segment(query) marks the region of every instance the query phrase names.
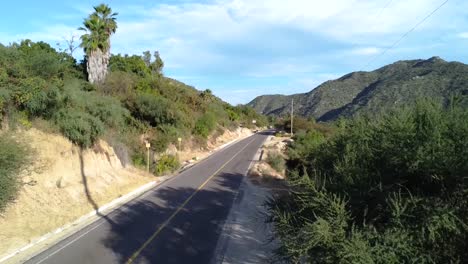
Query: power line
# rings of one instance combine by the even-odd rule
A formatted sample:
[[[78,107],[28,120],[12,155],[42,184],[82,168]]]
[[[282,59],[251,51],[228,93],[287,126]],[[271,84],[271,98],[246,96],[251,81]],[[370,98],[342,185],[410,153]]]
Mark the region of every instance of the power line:
[[[419,26],[432,16],[435,13],[445,5],[450,0],[446,0],[440,5],[430,13],[423,19],[417,23],[417,24],[404,34],[395,42],[389,47],[382,52],[383,53],[378,54],[372,58],[367,62],[363,68],[365,68],[371,64],[373,62],[379,57],[385,55],[388,51],[392,49],[396,46],[405,38],[411,33]]]
[[[380,17],[383,13],[389,6],[393,1],[394,0],[391,0],[387,2],[387,3],[380,11],[377,15],[375,19],[381,18]]]

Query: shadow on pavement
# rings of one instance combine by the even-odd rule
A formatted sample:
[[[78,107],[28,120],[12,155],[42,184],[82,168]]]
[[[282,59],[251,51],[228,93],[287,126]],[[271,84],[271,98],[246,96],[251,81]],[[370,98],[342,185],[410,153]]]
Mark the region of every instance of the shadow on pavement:
[[[210,263],[221,231],[240,184],[244,175],[224,173],[217,176],[193,197],[160,232],[140,253],[135,263]],[[112,217],[113,221],[111,228],[110,235],[104,239],[103,243],[108,248],[118,257],[120,263],[126,262],[158,229],[197,189],[191,188],[183,188],[164,187],[147,193],[144,198],[124,206],[117,211]]]

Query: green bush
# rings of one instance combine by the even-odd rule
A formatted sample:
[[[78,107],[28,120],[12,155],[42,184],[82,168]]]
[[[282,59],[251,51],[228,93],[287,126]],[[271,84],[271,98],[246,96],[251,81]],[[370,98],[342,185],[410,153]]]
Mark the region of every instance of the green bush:
[[[97,86],[97,91],[105,95],[119,97],[117,98],[125,99],[134,96],[134,90],[135,86],[138,81],[138,77],[133,74],[125,72],[121,72],[117,71],[118,72],[109,72],[106,78],[105,82]]]
[[[75,108],[87,113],[97,118],[108,127],[115,128],[124,128],[130,116],[128,109],[124,108],[118,99],[110,96],[106,96],[93,91],[88,92],[80,89],[83,87],[84,83],[78,81],[74,81],[66,85],[64,93],[64,103],[67,108]]]
[[[171,173],[175,171],[180,168],[180,163],[178,157],[173,155],[162,155],[156,163],[154,173],[159,176],[162,175],[166,173]]]
[[[82,147],[90,147],[98,138],[104,131],[104,126],[102,122],[97,118],[85,112],[81,111],[77,109],[69,108],[71,109],[63,109],[56,113],[54,118],[56,124],[60,129],[63,135],[69,139],[74,143]]]
[[[342,121],[334,135],[327,139],[322,135],[314,133],[300,136],[290,148],[291,159],[288,163],[289,170],[294,171],[288,176],[295,192],[269,202],[272,222],[282,243],[277,253],[286,260],[316,263],[464,263],[468,258],[468,186],[466,178],[468,174],[468,111],[456,106],[451,106],[446,109],[435,103],[421,101],[412,108],[389,113],[375,119],[362,117],[351,121]]]
[[[3,88],[0,88],[0,122],[3,121],[4,116],[7,110],[7,107],[10,100],[10,91],[7,90]]]
[[[207,138],[211,132],[215,129],[217,124],[215,115],[213,113],[209,112],[200,117],[195,124],[194,131],[193,131],[195,135],[198,135]]]
[[[0,136],[0,212],[4,209],[8,202],[12,201],[15,197],[20,185],[20,181],[17,177],[17,175],[21,169],[29,162],[29,155],[26,146],[23,145],[16,142],[10,135],[2,134]]]
[[[295,160],[299,161],[303,163],[308,163],[308,155],[313,152],[316,148],[324,143],[326,139],[323,133],[321,133],[315,130],[312,130],[306,133],[301,132],[295,135],[293,144],[288,148],[288,155],[291,160]]]
[[[171,125],[162,125],[160,126],[159,126],[155,135],[153,139],[151,139],[151,145],[154,150],[159,153],[163,152],[167,149],[170,144],[178,145],[178,137],[183,138],[188,136],[189,132],[182,128],[177,128]]]
[[[126,108],[122,107],[121,103],[116,99],[112,97],[106,96],[102,96],[91,92],[86,98],[88,99],[85,104],[85,110],[90,114],[95,117],[99,118],[103,123],[112,128],[124,128],[128,119],[130,118],[130,112]]]
[[[145,154],[140,151],[138,152],[136,152],[131,156],[132,162],[133,165],[138,168],[145,168],[147,165],[147,154]]]
[[[56,87],[51,87],[41,91],[37,93],[37,94],[24,104],[26,109],[31,116],[36,117],[42,117],[49,118],[62,106],[62,102],[61,91]]]
[[[270,152],[267,157],[266,160],[266,161],[272,168],[278,172],[282,172],[285,168],[286,163],[285,160],[281,154],[276,152]]]
[[[132,112],[135,117],[139,119],[147,122],[151,125],[156,127],[160,125],[171,125],[177,127],[182,127],[186,126],[186,121],[183,115],[180,110],[175,107],[173,103],[162,97],[151,94],[139,94],[136,99],[135,104],[131,107],[133,111]]]

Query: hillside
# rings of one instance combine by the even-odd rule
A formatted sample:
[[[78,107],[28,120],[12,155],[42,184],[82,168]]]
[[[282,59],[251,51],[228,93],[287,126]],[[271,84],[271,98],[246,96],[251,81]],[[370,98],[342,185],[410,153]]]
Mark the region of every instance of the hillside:
[[[328,121],[343,117],[353,116],[360,113],[374,113],[413,103],[418,97],[429,97],[439,101],[446,102],[454,95],[468,95],[468,65],[457,62],[448,62],[438,57],[433,57],[427,60],[417,60],[399,61],[370,72],[354,72],[346,75],[336,80],[328,81],[307,93],[287,96],[277,95],[267,95],[258,97],[246,105],[253,107],[257,112],[268,115],[277,116],[288,114],[291,106],[291,100],[294,99],[295,111],[298,115],[315,118],[320,121]]]
[[[200,91],[191,86],[165,76],[161,71],[151,71],[156,58],[146,62],[143,56],[111,55],[108,75],[104,81],[93,84],[89,83],[83,73],[85,64],[78,63],[69,54],[53,49],[48,43],[25,40],[18,43],[0,46],[0,225],[0,259],[48,232],[74,221],[85,214],[150,182],[159,182],[157,176],[170,175],[182,166],[205,157],[216,148],[228,142],[251,135],[250,129],[239,126],[251,126],[254,118],[259,126],[266,120],[251,108],[242,106],[234,107],[214,95],[210,90]],[[141,169],[145,169],[149,158],[149,174]],[[146,147],[146,142],[150,142],[149,157]]]
[[[203,150],[209,146],[209,140],[238,127],[242,124],[251,125],[254,118],[260,126],[266,120],[250,108],[242,106],[234,107],[214,95],[210,90],[200,91],[191,86],[165,76],[162,71],[162,61],[157,52],[153,58],[136,55],[111,54],[109,64],[109,73],[104,81],[92,84],[87,81],[84,61],[79,63],[67,53],[56,50],[46,43],[24,40],[19,43],[13,43],[7,46],[0,44],[0,132],[15,134],[19,131],[35,128],[46,133],[62,135],[82,149],[96,149],[96,142],[103,140],[113,147],[124,166],[131,165],[142,168],[146,168],[146,153],[145,142],[150,142],[150,151],[155,154],[150,163],[150,171],[157,175],[175,170],[179,165],[176,155],[167,155],[163,157],[171,163],[158,162],[160,156],[165,154],[167,149],[178,144],[180,139],[180,147]],[[26,162],[24,155],[18,155],[0,159],[0,165],[9,167],[0,171],[0,186],[6,186],[0,193],[0,212],[13,200],[20,187],[16,182],[16,176]],[[6,153],[19,153],[21,149],[15,146],[14,140],[4,137],[0,144],[0,148],[4,148]],[[18,160],[13,165],[12,160]]]

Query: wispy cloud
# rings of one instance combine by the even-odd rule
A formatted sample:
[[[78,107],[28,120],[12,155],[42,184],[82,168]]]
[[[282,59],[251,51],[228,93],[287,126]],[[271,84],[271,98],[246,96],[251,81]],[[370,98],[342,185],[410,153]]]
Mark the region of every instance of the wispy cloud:
[[[363,48],[358,48],[352,49],[350,53],[356,55],[362,55],[366,56],[367,55],[374,55],[379,53],[382,52],[382,49],[375,47],[365,47]]]
[[[464,39],[468,39],[468,32],[464,32],[457,34],[457,37]]]
[[[57,24],[50,26],[44,28],[40,31],[28,33],[12,34],[0,33],[0,42],[5,43],[11,43],[16,42],[27,39],[30,39],[34,41],[44,41],[50,43],[53,47],[57,47],[57,44],[64,45],[67,40],[71,40],[71,37],[74,36],[78,46],[78,37],[82,35],[81,31],[77,30],[77,27],[74,27],[62,24]]]

